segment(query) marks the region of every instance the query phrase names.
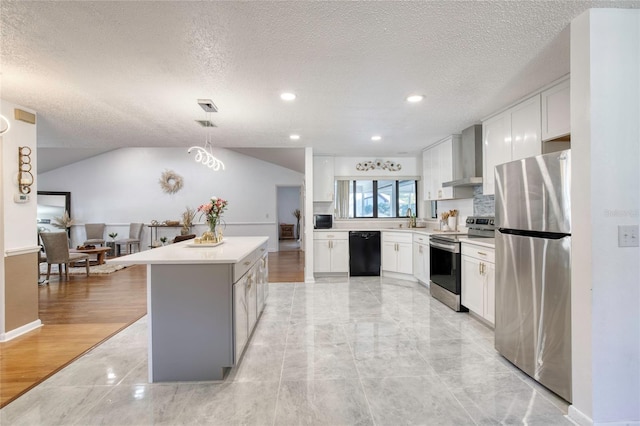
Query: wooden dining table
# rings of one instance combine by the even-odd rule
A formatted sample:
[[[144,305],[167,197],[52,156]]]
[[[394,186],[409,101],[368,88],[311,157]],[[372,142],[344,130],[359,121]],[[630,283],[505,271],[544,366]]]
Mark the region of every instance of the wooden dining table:
[[[69,252],[74,253],[83,253],[91,255],[92,254],[96,254],[97,265],[100,265],[105,263],[106,254],[112,249],[109,247],[94,247],[96,248],[78,249],[70,249]]]

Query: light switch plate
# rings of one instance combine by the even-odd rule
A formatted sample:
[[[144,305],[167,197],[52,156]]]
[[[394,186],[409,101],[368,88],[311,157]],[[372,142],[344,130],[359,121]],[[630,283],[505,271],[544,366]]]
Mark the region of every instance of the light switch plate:
[[[618,225],[618,247],[639,247],[639,225]]]

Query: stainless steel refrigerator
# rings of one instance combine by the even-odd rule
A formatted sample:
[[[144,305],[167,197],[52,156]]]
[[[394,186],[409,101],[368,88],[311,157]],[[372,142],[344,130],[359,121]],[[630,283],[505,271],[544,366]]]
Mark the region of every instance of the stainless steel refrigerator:
[[[566,400],[571,402],[571,237],[571,151],[567,150],[518,160],[497,166],[495,170],[496,244],[496,302],[495,347],[506,358],[530,376]]]

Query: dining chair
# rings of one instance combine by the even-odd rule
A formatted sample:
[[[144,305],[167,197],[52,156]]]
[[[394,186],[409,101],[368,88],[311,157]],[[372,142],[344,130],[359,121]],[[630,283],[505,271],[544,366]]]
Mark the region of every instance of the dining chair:
[[[99,245],[104,246],[105,244],[104,234],[105,228],[105,223],[89,223],[85,225],[86,237],[86,241],[84,241],[83,245]]]
[[[69,264],[74,262],[85,261],[87,277],[89,274],[89,255],[84,253],[70,253],[69,248],[69,240],[66,232],[44,232],[39,234],[41,240],[44,245],[47,265],[47,274],[46,279],[49,280],[52,264],[58,264],[59,274],[62,278],[62,270],[64,265],[66,279],[69,279]]]
[[[140,238],[144,223],[131,223],[129,229],[129,238],[115,241],[115,243],[118,247],[118,252],[122,253],[122,246],[126,246],[126,253],[128,254],[132,253],[133,245],[137,245],[139,252],[140,250]]]

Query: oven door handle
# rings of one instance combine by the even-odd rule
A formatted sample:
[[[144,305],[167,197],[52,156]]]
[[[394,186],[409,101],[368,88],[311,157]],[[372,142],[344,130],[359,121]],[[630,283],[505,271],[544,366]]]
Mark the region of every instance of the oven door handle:
[[[453,253],[459,253],[459,246],[456,244],[448,244],[431,241],[430,242],[430,246],[433,247],[447,251]]]

